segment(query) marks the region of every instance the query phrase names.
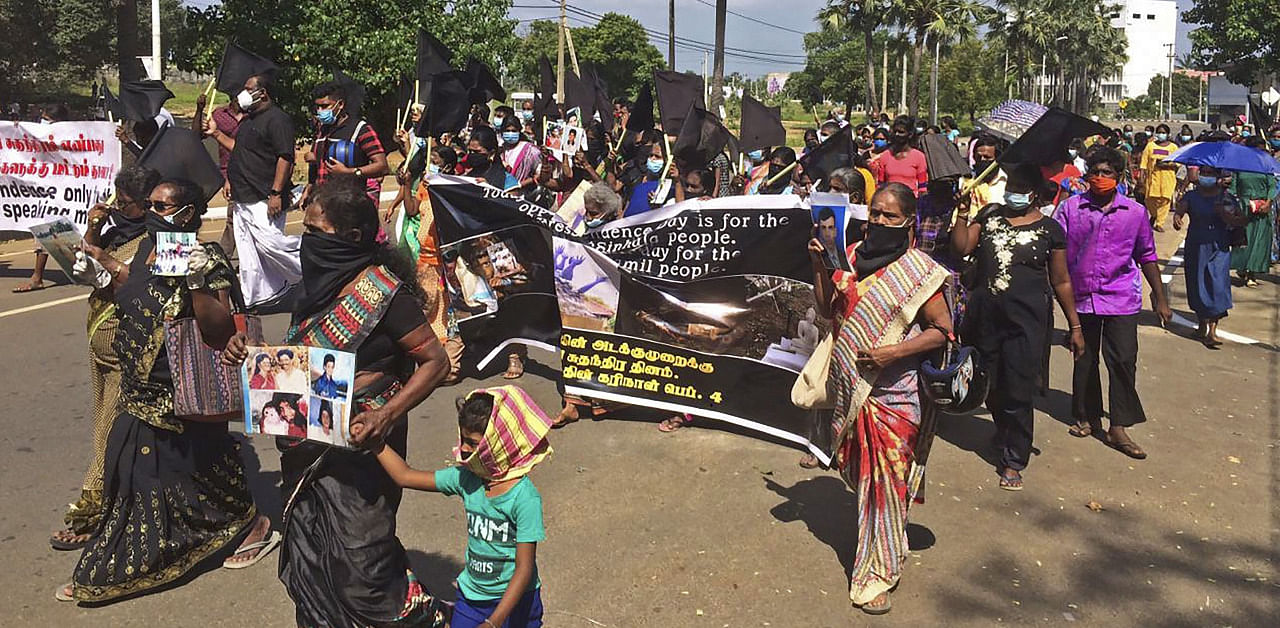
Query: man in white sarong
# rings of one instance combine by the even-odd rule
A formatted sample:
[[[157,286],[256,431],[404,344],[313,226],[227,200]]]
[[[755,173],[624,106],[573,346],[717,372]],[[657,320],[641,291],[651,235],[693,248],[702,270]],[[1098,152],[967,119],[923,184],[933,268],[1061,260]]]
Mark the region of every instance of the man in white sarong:
[[[279,299],[300,279],[300,237],[285,235],[286,211],[290,203],[291,179],[295,154],[293,125],[288,115],[274,105],[271,94],[272,86],[269,74],[248,77],[236,103],[246,114],[233,137],[227,136],[210,120],[205,131],[231,152],[227,172],[231,195],[229,211],[236,226],[234,233],[239,260],[241,287],[246,305],[250,308]]]

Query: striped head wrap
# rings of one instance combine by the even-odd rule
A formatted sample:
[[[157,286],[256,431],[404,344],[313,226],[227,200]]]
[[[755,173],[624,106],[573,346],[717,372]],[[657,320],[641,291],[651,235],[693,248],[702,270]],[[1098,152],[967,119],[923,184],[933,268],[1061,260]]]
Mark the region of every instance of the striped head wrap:
[[[501,481],[523,477],[553,452],[546,437],[551,428],[552,421],[525,391],[517,386],[507,385],[494,388],[475,390],[467,395],[468,400],[478,394],[487,394],[493,397],[494,403],[489,423],[475,451],[468,458],[461,457],[461,434],[458,447],[454,451],[456,461],[484,480]]]

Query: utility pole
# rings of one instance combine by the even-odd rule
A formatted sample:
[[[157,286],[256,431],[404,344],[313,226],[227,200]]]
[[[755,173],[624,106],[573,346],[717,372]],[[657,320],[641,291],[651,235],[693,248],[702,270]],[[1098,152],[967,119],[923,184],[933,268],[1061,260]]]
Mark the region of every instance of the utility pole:
[[[904,47],[901,59],[901,68],[902,72],[901,91],[897,115],[904,115],[907,105],[907,53]]]
[[[1168,56],[1168,80],[1169,88],[1168,93],[1167,120],[1172,120],[1173,116],[1173,88],[1174,80],[1173,71],[1175,54],[1174,53],[1175,43],[1169,43],[1164,45],[1169,49]]]
[[[675,72],[676,66],[676,55],[675,32],[676,27],[675,8],[675,0],[669,0],[669,16],[668,55],[668,69]],[[562,1],[562,8],[564,2]]]
[[[709,84],[708,79],[709,55],[710,54],[704,51],[704,58],[702,62],[702,74],[704,85],[704,108],[707,104],[708,98],[708,93],[707,88]]]
[[[727,7],[727,0],[716,0],[716,28],[713,69],[712,73],[711,92],[708,108],[719,115],[720,110],[724,103],[723,87],[724,79],[725,39]]]
[[[558,59],[557,82],[557,102],[562,108],[565,101],[564,85],[565,71],[565,35],[567,27],[566,6],[566,0],[560,0],[560,25],[558,39]]]
[[[158,80],[163,80],[163,70],[161,48],[160,0],[151,0],[151,31],[152,53],[152,68],[150,68],[153,76],[149,77]]]
[[[939,62],[941,37],[935,37],[935,53],[933,61],[933,71],[931,77],[931,119],[933,124],[939,124],[938,119],[939,114],[938,91],[938,84]]]
[[[881,74],[882,78],[881,95],[880,110],[883,114],[887,108],[888,63],[888,59],[889,45],[887,39],[883,50],[882,69]]]

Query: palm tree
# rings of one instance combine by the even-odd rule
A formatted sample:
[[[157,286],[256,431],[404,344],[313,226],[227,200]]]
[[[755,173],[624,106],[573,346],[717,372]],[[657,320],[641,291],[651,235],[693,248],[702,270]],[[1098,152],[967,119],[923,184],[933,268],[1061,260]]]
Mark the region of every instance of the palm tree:
[[[987,21],[992,10],[976,0],[925,0],[934,5],[932,17],[927,27],[927,32],[934,42],[933,62],[930,72],[931,118],[934,124],[938,124],[938,72],[942,47],[970,40],[976,36],[978,24]],[[919,81],[917,77],[913,83],[913,89],[918,90]]]
[[[1033,58],[1035,52],[1046,50],[1052,38],[1049,33],[1054,24],[1065,20],[1058,11],[1062,8],[1046,6],[1055,3],[1051,0],[996,0],[997,11],[991,15],[988,25],[993,36],[1003,42],[1005,50],[1010,53],[1010,66],[1014,73],[1013,79],[1021,98],[1030,99],[1032,95]]]
[[[856,29],[863,37],[866,87],[864,105],[868,113],[874,110],[876,101],[875,60],[873,53],[874,45],[874,36],[878,26],[888,22],[885,18],[889,14],[890,6],[888,0],[828,0],[828,4],[818,12],[817,18],[824,28],[843,28]],[[845,99],[848,107],[854,103],[852,98]],[[850,86],[851,94],[854,87]]]

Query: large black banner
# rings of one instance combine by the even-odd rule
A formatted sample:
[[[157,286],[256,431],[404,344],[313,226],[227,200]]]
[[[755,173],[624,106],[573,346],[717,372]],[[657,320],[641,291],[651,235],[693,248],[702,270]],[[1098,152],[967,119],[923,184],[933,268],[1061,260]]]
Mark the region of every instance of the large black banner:
[[[816,315],[806,244],[813,234],[811,215],[801,199],[793,196],[748,196],[687,202],[617,221],[577,238],[558,215],[532,204],[503,196],[499,191],[449,178],[435,178],[429,189],[443,251],[458,251],[448,282],[459,292],[454,304],[465,309],[460,325],[468,350],[491,359],[505,342],[524,342],[560,350],[563,382],[566,393],[719,419],[807,447],[824,460],[829,458],[828,439],[815,431],[828,422],[790,404],[790,391],[798,373],[830,325]],[[503,284],[514,277],[516,289]]]

